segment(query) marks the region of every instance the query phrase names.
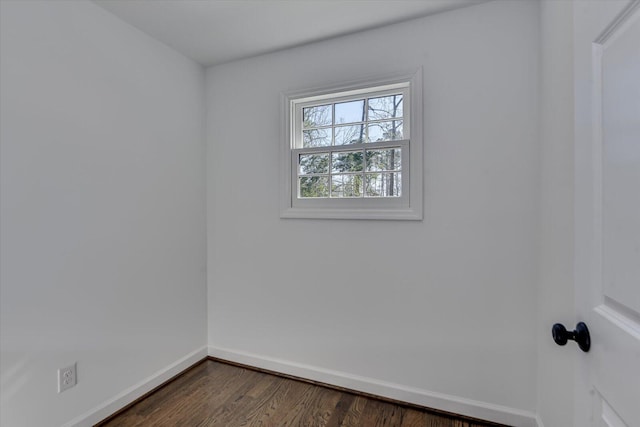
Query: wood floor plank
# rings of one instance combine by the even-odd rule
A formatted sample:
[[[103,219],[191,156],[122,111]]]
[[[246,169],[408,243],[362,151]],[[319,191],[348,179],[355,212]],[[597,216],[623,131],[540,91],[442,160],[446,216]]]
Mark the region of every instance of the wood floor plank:
[[[349,408],[346,415],[344,420],[341,426],[346,427],[355,427],[359,426],[360,420],[368,399],[364,397],[360,396],[356,396],[352,404]]]
[[[410,408],[407,408],[404,414],[400,427],[424,427],[426,424],[426,417],[424,413]]]
[[[402,408],[397,405],[392,404],[373,399],[369,399],[363,411],[360,423],[364,426],[379,427],[400,426],[402,422]]]
[[[488,427],[497,425],[459,418],[444,414],[438,414],[401,404],[364,396],[340,389],[330,388],[230,364],[207,360],[113,417],[95,425],[102,427],[335,427]]]
[[[274,381],[270,381],[267,375],[259,373],[258,377],[253,383],[249,382],[229,396],[227,400],[223,402],[217,410],[207,415],[208,423],[203,425],[208,427],[212,427],[233,425],[237,425],[238,421],[231,421],[238,418],[240,414],[247,413],[252,408],[260,403],[260,399],[252,396],[263,394],[268,387],[273,386]]]
[[[261,374],[257,372],[245,371],[245,376],[239,381],[223,387],[224,391],[215,395],[215,399],[210,399],[198,407],[198,417],[203,421],[199,424],[204,427],[226,426],[223,420],[233,412],[235,407],[241,406],[246,393],[250,390],[254,383]]]
[[[320,386],[310,386],[309,390],[299,399],[297,399],[296,405],[283,417],[278,425],[283,426],[304,426],[313,425],[317,407],[321,404],[319,401],[322,397],[322,391]]]
[[[307,384],[283,379],[278,391],[270,400],[255,411],[255,414],[249,414],[244,425],[252,427],[276,427],[281,425],[283,418],[297,407],[299,401],[305,398],[305,394],[312,392]]]
[[[254,389],[247,394],[247,397],[251,399],[250,404],[242,408],[236,408],[235,413],[226,419],[227,425],[240,426],[247,426],[254,420],[258,418],[267,411],[274,401],[278,401],[278,396],[282,395],[282,387],[285,381],[279,378],[274,378],[269,376],[265,376]]]
[[[350,393],[340,393],[340,397],[329,419],[326,424],[326,427],[340,427],[345,419],[350,408],[354,401],[356,396]]]
[[[311,427],[325,427],[330,419],[340,399],[341,392],[317,386],[315,396],[309,403],[306,410],[302,414],[302,420],[299,425]]]

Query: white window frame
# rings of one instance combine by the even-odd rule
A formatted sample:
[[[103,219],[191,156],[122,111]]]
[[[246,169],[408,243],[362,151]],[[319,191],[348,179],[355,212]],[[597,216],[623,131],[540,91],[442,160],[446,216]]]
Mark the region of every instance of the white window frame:
[[[416,72],[363,80],[357,82],[282,94],[282,104],[283,130],[281,150],[281,218],[354,219],[413,220],[421,220],[423,216],[422,201],[423,188],[422,183],[422,68]],[[298,198],[298,155],[302,152],[321,152],[362,149],[364,145],[367,149],[399,147],[402,151],[401,164],[402,196],[392,197],[324,198]],[[404,96],[403,129],[405,139],[393,141],[360,144],[300,149],[301,124],[301,111],[304,106],[317,105],[326,100],[333,103],[369,97],[372,92],[377,96],[402,92]]]

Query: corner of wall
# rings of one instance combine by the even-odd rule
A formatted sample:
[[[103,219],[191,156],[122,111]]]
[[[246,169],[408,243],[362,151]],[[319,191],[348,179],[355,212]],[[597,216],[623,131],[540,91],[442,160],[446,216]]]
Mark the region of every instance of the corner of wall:
[[[538,296],[537,363],[537,413],[539,425],[566,426],[573,425],[573,407],[573,355],[557,347],[551,339],[551,327],[555,322],[571,323],[574,319],[573,276],[573,158],[573,2],[542,0],[540,4],[540,46],[541,50],[539,123],[541,164],[540,171],[540,231]]]

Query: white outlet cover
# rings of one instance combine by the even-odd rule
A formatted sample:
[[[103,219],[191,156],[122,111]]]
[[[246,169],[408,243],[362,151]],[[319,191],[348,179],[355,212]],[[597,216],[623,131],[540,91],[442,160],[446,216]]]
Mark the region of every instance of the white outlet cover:
[[[58,394],[76,385],[77,381],[77,377],[76,362],[74,364],[64,368],[58,369]]]

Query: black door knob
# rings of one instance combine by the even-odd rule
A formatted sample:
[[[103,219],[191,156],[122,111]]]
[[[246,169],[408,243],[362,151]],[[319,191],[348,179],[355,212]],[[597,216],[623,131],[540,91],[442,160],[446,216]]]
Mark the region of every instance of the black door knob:
[[[588,328],[584,322],[580,322],[576,325],[576,329],[568,332],[564,325],[557,323],[552,326],[552,335],[556,344],[563,346],[570,340],[572,340],[576,342],[581,350],[585,352],[588,352],[590,348],[590,336]]]

